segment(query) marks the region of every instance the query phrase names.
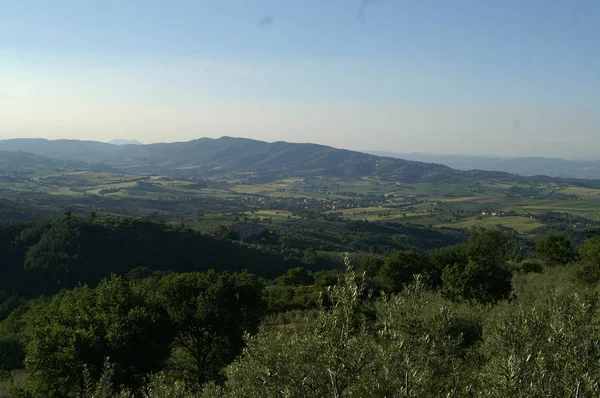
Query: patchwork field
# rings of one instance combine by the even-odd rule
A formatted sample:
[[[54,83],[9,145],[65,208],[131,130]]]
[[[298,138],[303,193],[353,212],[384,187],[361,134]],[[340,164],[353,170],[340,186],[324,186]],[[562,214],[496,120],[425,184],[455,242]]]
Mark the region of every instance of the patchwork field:
[[[555,222],[568,223],[569,217],[578,219],[571,222],[576,227],[600,224],[600,189],[557,183],[524,184],[490,180],[469,185],[446,183],[424,183],[406,184],[381,180],[373,177],[351,178],[321,177],[290,178],[255,184],[231,181],[193,180],[151,175],[122,174],[91,171],[65,171],[33,174],[27,177],[6,175],[0,175],[0,192],[6,197],[19,198],[33,196],[38,205],[48,209],[72,203],[80,208],[106,208],[86,203],[112,200],[120,206],[127,206],[126,214],[143,214],[156,212],[163,217],[178,214],[190,216],[196,213],[231,212],[236,209],[249,216],[274,219],[327,216],[350,220],[391,221],[434,227],[466,228],[477,225],[492,226],[501,225],[521,234],[535,233],[537,228],[554,224],[556,216],[564,218]],[[483,212],[507,213],[503,217],[481,216]],[[175,205],[179,210],[173,211]]]

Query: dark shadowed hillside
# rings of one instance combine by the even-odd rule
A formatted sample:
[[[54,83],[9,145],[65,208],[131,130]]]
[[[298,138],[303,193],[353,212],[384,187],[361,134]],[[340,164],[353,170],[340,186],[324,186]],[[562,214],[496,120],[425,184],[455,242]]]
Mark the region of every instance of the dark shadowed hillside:
[[[78,170],[89,171],[118,172],[116,168],[99,163],[88,163],[80,161],[56,159],[25,152],[4,151],[0,151],[0,170],[4,172],[14,172],[19,174],[23,174],[29,171],[39,170],[50,171],[74,171]]]

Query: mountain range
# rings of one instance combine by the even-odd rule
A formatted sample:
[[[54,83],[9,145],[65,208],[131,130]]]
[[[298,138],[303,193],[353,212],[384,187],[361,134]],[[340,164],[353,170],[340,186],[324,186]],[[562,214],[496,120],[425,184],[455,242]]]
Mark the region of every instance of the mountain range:
[[[240,178],[253,181],[265,181],[291,177],[321,176],[338,177],[374,176],[407,182],[428,181],[448,181],[463,177],[460,173],[446,166],[371,155],[365,153],[334,148],[322,145],[279,142],[272,143],[242,138],[223,137],[218,139],[202,138],[186,142],[166,143],[143,145],[117,145],[92,141],[31,139],[16,139],[0,141],[0,151],[18,151],[64,161],[103,164],[127,173],[144,174],[161,174],[170,176]]]
[[[39,169],[51,171],[73,171],[78,170],[104,172],[118,172],[119,170],[104,164],[93,163],[89,163],[73,160],[65,160],[55,159],[26,152],[18,151],[0,151],[0,171],[10,171],[15,172],[26,171],[29,169]]]
[[[552,177],[590,179],[600,179],[600,161],[567,160],[558,158],[532,157],[520,157],[512,158],[457,155],[441,155],[418,153],[399,153],[380,151],[367,151],[365,152],[379,156],[399,158],[407,160],[436,163],[446,165],[457,170],[489,170],[506,172],[526,176],[546,175]]]
[[[406,183],[427,182],[471,182],[487,178],[503,179],[507,181],[544,181],[547,177],[521,177],[508,172],[486,171],[495,169],[484,162],[471,171],[457,170],[446,165],[434,163],[434,157],[420,161],[340,149],[322,145],[284,142],[266,142],[244,138],[222,137],[217,139],[203,138],[185,142],[146,144],[128,144],[118,145],[93,141],[32,139],[14,139],[0,141],[0,167],[35,167],[48,169],[91,170],[136,174],[152,174],[179,177],[233,179],[251,183],[271,181],[293,177],[374,177],[379,179]],[[539,172],[521,173],[531,175],[546,174],[540,168]],[[471,169],[471,167],[459,167],[455,168]]]

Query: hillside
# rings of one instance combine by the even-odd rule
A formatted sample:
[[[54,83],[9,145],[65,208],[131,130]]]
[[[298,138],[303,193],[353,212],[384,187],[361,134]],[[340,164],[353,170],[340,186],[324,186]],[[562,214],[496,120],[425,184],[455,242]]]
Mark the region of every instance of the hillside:
[[[447,181],[461,178],[462,174],[445,166],[382,157],[315,144],[301,144],[282,142],[269,143],[250,139],[224,137],[217,139],[203,138],[187,142],[153,144],[149,145],[115,145],[91,141],[28,139],[20,139],[0,141],[0,151],[20,151],[67,161],[79,161],[107,164],[129,173],[146,174],[150,173],[180,176],[203,177],[240,178],[255,181],[267,181],[290,177],[322,176],[343,177],[377,176],[405,182],[423,182]]]
[[[118,170],[104,164],[92,163],[88,163],[80,161],[56,159],[25,152],[5,151],[0,151],[0,170],[6,173],[26,174],[37,171],[74,171],[78,170],[87,171],[110,172],[118,172]]]
[[[34,155],[18,155],[18,164],[24,163],[26,168],[33,164],[39,169],[54,170],[58,169],[99,171],[145,175],[160,175],[178,178],[195,178],[237,181],[251,184],[278,181],[285,179],[315,177],[343,179],[358,179],[369,176],[380,181],[409,184],[418,183],[458,183],[467,185],[492,179],[512,183],[531,183],[560,182],[593,188],[600,187],[599,180],[561,179],[542,175],[547,168],[541,165],[526,177],[502,171],[493,171],[495,167],[489,166],[466,170],[457,170],[441,164],[380,156],[315,144],[279,142],[272,143],[244,138],[222,137],[218,139],[202,138],[186,142],[164,143],[144,145],[117,145],[92,141],[31,139],[16,139],[0,141],[0,154],[14,152],[30,153]],[[9,160],[4,163],[9,166],[13,161]]]
[[[546,175],[551,177],[568,178],[595,179],[600,178],[600,161],[567,160],[558,158],[530,157],[505,158],[461,155],[441,155],[418,153],[398,153],[379,151],[367,151],[367,153],[382,156],[401,158],[407,160],[442,164],[458,170],[482,170],[506,172],[526,176]]]

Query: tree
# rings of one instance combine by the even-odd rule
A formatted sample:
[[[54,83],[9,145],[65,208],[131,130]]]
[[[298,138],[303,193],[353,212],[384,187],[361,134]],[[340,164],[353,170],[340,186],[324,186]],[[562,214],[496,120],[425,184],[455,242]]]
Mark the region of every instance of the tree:
[[[304,251],[303,260],[302,258],[303,263],[308,265],[312,265],[316,264],[317,260],[317,254],[314,248],[308,248]]]
[[[358,271],[359,274],[365,274],[366,278],[375,278],[379,274],[380,270],[384,263],[384,261],[377,257],[373,256],[367,256],[363,261]]]
[[[0,334],[0,371],[10,371],[14,369],[21,369],[23,366],[24,354],[25,356],[23,346],[17,335],[11,334]]]
[[[507,235],[499,229],[489,229],[481,227],[473,227],[470,231],[469,239],[465,247],[468,258],[488,266],[500,266],[504,261],[503,257],[508,248],[509,240]]]
[[[227,239],[235,241],[237,241],[241,240],[241,236],[239,232],[233,231],[229,231],[229,230],[222,235],[223,239]]]
[[[591,284],[597,284],[600,280],[600,237],[594,237],[588,239],[578,247],[578,252],[581,262],[576,272],[577,277],[582,281]]]
[[[573,289],[560,286],[553,287],[540,293],[541,299],[533,305],[522,303],[515,305],[506,304],[499,306],[484,324],[484,339],[481,347],[482,353],[487,360],[479,376],[487,396],[498,397],[600,397],[600,345],[597,340],[600,330],[597,320],[599,314],[597,296],[580,292],[574,294]]]
[[[250,339],[243,356],[227,368],[227,382],[224,389],[209,388],[208,396],[246,397],[255,396],[265,397],[298,396],[325,397],[365,396],[360,389],[363,381],[360,375],[377,372],[372,366],[376,352],[370,343],[375,340],[368,334],[361,308],[362,287],[359,277],[350,269],[347,261],[348,270],[339,283],[328,290],[327,295],[331,305],[331,311],[319,311],[316,316],[305,320],[305,325],[297,331],[293,330],[274,333],[266,329]]]
[[[114,365],[115,375],[114,384],[135,388],[139,387],[147,374],[160,370],[168,356],[172,333],[166,313],[146,300],[145,296],[135,291],[130,283],[118,277],[103,281],[95,290],[85,287],[80,287],[70,291],[64,291],[54,297],[49,304],[38,306],[27,315],[27,324],[23,334],[26,345],[25,364],[32,373],[33,382],[32,388],[38,395],[48,397],[63,397],[72,396],[80,392],[83,385],[84,370],[88,369],[91,379],[98,380],[107,358]]]
[[[429,277],[427,281],[432,287],[441,287],[442,283],[442,276],[443,270],[447,267],[458,263],[461,264],[466,264],[468,260],[467,250],[465,245],[458,245],[454,246],[450,246],[437,249],[430,251],[428,257],[430,268]]]
[[[575,252],[570,239],[564,234],[552,234],[554,235],[549,235],[540,239],[536,243],[536,256],[550,265],[565,265],[575,261]]]
[[[303,286],[310,285],[315,282],[313,277],[305,268],[301,267],[297,267],[289,270],[283,275],[278,278],[277,279],[278,284],[288,286]]]
[[[508,298],[512,288],[510,272],[492,265],[478,262],[470,259],[466,265],[458,263],[445,268],[442,274],[442,295],[446,298],[452,301],[473,301],[481,303],[494,303],[500,300]]]
[[[210,380],[222,381],[221,370],[239,354],[244,345],[243,336],[245,332],[255,332],[263,315],[263,304],[261,297],[263,285],[258,278],[245,272],[233,274],[218,274],[213,271],[202,273],[170,274],[163,279],[158,295],[161,303],[168,313],[176,334],[172,346],[173,350],[170,365],[173,370],[177,370],[189,383],[199,386]]]
[[[493,303],[508,298],[512,289],[510,272],[505,268],[504,259],[504,254],[508,246],[508,237],[501,231],[476,227],[471,230],[470,238],[464,247],[465,255],[458,255],[459,260],[454,264],[445,267],[442,273],[442,295],[446,298],[453,301],[474,301],[482,303]]]
[[[395,251],[389,258],[385,260],[379,271],[380,279],[383,286],[390,292],[397,292],[403,289],[404,285],[411,282],[414,278],[414,274],[420,274],[426,271],[428,265],[427,258],[413,251]]]
[[[364,308],[373,305],[363,301],[364,294],[362,277],[353,272],[346,261],[346,272],[337,284],[324,294],[331,305],[297,322],[298,327],[280,330],[264,329],[258,334],[251,337],[243,355],[226,369],[227,380],[223,388],[207,386],[204,397],[337,397],[396,397],[462,396],[462,390],[473,396],[473,389],[468,384],[472,377],[467,371],[472,362],[471,358],[465,359],[469,345],[476,345],[481,336],[478,319],[464,318],[443,305],[432,304],[433,297],[426,291],[420,277],[399,294],[384,298],[376,303],[376,322],[367,322]]]
[[[313,272],[312,275],[314,279],[315,288],[316,287],[320,289],[324,289],[330,286],[336,285],[341,275],[339,270],[322,270],[324,271]]]

